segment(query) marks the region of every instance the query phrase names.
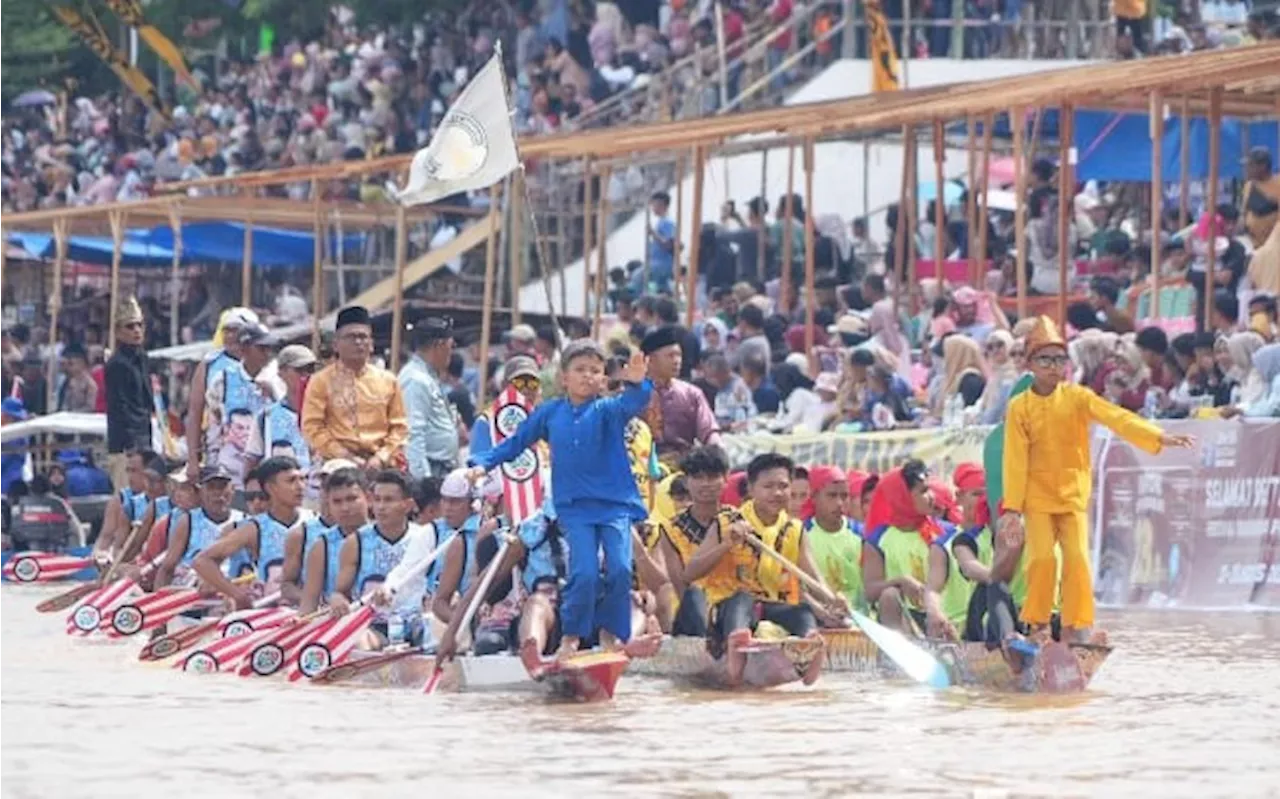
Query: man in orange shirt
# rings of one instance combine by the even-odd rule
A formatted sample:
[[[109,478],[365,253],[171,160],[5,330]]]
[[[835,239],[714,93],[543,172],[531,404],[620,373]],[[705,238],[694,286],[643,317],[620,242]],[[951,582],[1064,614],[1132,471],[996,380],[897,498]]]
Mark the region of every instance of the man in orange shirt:
[[[352,306],[338,312],[335,341],[337,360],[319,371],[308,383],[302,410],[301,427],[315,460],[347,458],[367,472],[390,467],[405,468],[404,447],[408,437],[407,417],[399,384],[395,375],[370,363],[373,350],[373,332],[368,311],[364,307]]]
[[[1094,603],[1088,547],[1087,507],[1091,489],[1090,423],[1101,423],[1133,445],[1156,455],[1166,446],[1189,447],[1195,442],[1190,436],[1169,434],[1137,415],[1108,402],[1086,387],[1064,381],[1069,361],[1065,343],[1054,321],[1041,315],[1026,340],[1027,362],[1033,377],[1031,388],[1009,401],[1005,426],[1003,463],[1004,511],[999,524],[1013,532],[1024,531],[1028,592],[1020,617],[1031,627],[1032,637],[1045,641],[1057,590],[1058,562],[1054,547],[1058,543],[1062,553],[1061,611],[1064,640],[1087,641],[1094,621]]]
[[[1112,7],[1116,16],[1118,36],[1129,34],[1134,50],[1141,53],[1146,53],[1147,0],[1113,0]]]

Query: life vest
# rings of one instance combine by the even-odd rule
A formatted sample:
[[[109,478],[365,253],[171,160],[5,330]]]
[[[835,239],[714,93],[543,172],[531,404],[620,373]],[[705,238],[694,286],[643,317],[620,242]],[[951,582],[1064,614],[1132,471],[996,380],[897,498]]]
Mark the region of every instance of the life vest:
[[[699,582],[704,591],[709,604],[714,605],[741,591],[761,600],[794,604],[800,600],[799,586],[795,578],[783,570],[776,560],[763,555],[753,546],[743,543],[734,546],[723,556],[710,573]],[[800,545],[803,533],[801,521],[788,517],[783,523],[763,530],[755,529],[765,546],[778,552],[793,563],[800,559]],[[739,510],[728,510],[719,514],[717,520],[722,536],[726,536],[729,525],[743,518]]]
[[[216,521],[209,517],[203,508],[195,508],[189,514],[190,519],[187,545],[180,562],[184,566],[190,567],[196,556],[215,542],[226,529],[233,526],[243,519],[243,512],[231,510],[227,519]]]

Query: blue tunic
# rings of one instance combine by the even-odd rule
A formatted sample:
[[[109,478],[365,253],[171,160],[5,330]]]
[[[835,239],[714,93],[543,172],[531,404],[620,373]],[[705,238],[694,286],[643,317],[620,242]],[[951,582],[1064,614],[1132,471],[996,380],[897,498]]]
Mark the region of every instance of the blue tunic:
[[[336,581],[340,565],[340,553],[344,537],[337,525],[327,523],[322,518],[312,518],[303,523],[303,550],[302,570],[300,574],[300,584],[306,584],[310,550],[317,545],[325,547],[325,569],[323,583],[322,596],[328,596],[336,590]]]
[[[471,514],[460,529],[451,527],[443,517],[434,521],[436,546],[442,546],[461,533],[464,547],[464,561],[462,575],[457,590],[459,594],[465,593],[475,572],[475,543],[481,522],[481,517],[477,514]],[[444,566],[444,557],[440,557],[432,564],[427,575],[427,593],[434,595],[437,591]]]
[[[305,474],[310,472],[311,462],[309,447],[301,432],[298,412],[282,400],[268,405],[263,411],[259,419],[259,431],[264,447],[263,458],[270,457],[275,446],[287,446]]]
[[[550,582],[558,588],[562,587],[566,577],[567,543],[551,525],[556,519],[554,507],[549,497],[544,501],[543,508],[522,522],[518,528],[518,535],[526,551],[526,558],[521,570],[522,582],[527,593],[533,593],[540,583]]]
[[[184,566],[190,566],[198,554],[213,544],[220,536],[227,524],[236,522],[238,511],[232,511],[228,518],[219,522],[210,518],[203,508],[196,508],[189,513],[190,522],[187,545],[180,562]]]
[[[288,531],[297,523],[297,519],[287,524],[276,519],[265,512],[252,517],[257,527],[258,537],[256,573],[259,580],[264,583],[272,583],[272,576],[279,576],[271,574],[273,569],[282,569],[285,551],[285,543]]]
[[[145,492],[134,492],[130,487],[126,487],[120,491],[119,498],[127,519],[132,525],[141,521],[150,501]]]

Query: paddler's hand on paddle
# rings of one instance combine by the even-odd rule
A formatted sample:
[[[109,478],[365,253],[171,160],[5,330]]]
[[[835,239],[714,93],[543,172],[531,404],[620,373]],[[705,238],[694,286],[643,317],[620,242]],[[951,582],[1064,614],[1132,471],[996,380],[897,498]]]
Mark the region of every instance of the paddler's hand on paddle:
[[[244,610],[252,607],[254,600],[254,594],[252,585],[233,584],[231,591],[228,595],[228,598],[231,602],[236,610]]]
[[[621,371],[619,375],[620,380],[627,383],[636,384],[643,382],[647,375],[648,358],[640,350],[634,350],[627,364]]]
[[[1182,434],[1170,434],[1166,433],[1161,436],[1161,443],[1163,447],[1170,448],[1190,448],[1194,446],[1195,442],[1194,436]]]
[[[499,524],[498,518],[490,517],[480,523],[477,532],[477,539],[487,537],[492,535],[497,531]]]
[[[729,525],[727,531],[727,537],[730,544],[741,544],[747,542],[749,537],[752,533],[750,526],[745,520],[737,520]]]
[[[340,592],[333,592],[328,599],[328,603],[330,614],[333,618],[340,618],[346,615],[350,610],[350,602],[348,598]]]
[[[944,616],[931,612],[926,615],[926,623],[928,635],[932,638],[953,641],[959,641],[959,634],[952,622]]]
[[[457,654],[457,644],[456,635],[446,635],[441,640],[436,648],[435,658],[438,665],[453,660]]]
[[[896,579],[896,584],[903,595],[910,603],[918,607],[924,605],[924,586],[920,581],[909,575],[904,575]]]
[[[369,602],[377,607],[388,607],[391,603],[394,595],[384,586],[380,586],[372,592]]]

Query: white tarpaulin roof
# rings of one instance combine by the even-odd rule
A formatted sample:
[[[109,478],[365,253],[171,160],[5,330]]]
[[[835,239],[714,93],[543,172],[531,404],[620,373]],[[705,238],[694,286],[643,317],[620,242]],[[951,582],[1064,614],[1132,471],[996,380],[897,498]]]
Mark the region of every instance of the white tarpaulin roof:
[[[0,430],[0,443],[42,434],[83,435],[88,436],[105,437],[107,433],[106,414],[59,412],[50,415],[37,417],[23,421],[5,425]]]

